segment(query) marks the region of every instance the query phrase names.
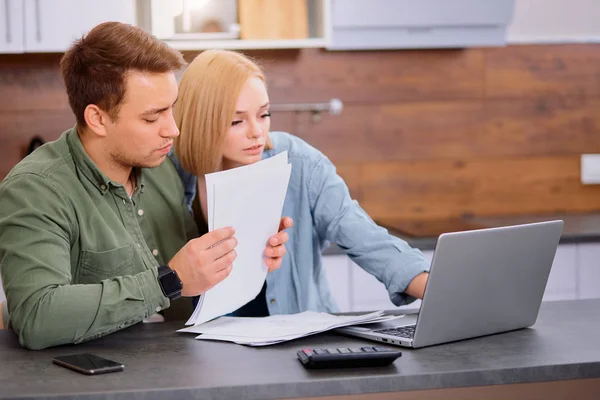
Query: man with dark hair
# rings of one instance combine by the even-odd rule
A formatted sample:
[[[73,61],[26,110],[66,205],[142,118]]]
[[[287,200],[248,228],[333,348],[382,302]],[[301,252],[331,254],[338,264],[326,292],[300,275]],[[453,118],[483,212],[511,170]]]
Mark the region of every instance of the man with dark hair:
[[[183,186],[172,163],[166,160],[178,131],[171,112],[177,97],[177,84],[174,73],[186,64],[181,54],[137,27],[114,22],[98,25],[68,50],[60,62],[71,107],[78,123],[54,142],[44,145],[19,163],[0,184],[0,270],[6,294],[11,324],[23,346],[33,349],[90,340],[129,326],[166,309],[180,296],[192,297],[201,294],[228,276],[235,258],[233,228],[222,228],[196,239],[197,229],[184,202]],[[269,269],[277,269],[285,252],[286,233],[282,232],[272,238],[266,252]]]

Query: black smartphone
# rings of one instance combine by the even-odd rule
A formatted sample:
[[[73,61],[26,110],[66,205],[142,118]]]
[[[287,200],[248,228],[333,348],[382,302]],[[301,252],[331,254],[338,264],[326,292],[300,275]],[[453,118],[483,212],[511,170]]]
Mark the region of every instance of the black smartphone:
[[[120,363],[88,353],[82,353],[78,354],[56,357],[53,359],[53,363],[87,375],[94,375],[106,373],[124,371],[124,365]]]

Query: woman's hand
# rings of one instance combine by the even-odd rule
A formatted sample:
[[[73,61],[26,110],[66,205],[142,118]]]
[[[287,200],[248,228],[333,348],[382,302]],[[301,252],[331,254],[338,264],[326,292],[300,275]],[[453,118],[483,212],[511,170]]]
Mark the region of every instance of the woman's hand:
[[[282,262],[283,257],[286,253],[285,243],[289,240],[288,234],[284,230],[293,227],[293,220],[288,217],[283,217],[280,221],[279,232],[270,238],[265,251],[266,258],[266,264],[268,268],[268,272],[272,272],[280,267]]]

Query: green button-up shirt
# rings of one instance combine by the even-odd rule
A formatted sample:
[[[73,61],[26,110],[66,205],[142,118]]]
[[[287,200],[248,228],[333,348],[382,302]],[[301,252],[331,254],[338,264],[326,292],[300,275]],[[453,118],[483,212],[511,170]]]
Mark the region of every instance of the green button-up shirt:
[[[19,336],[22,345],[34,349],[70,343],[78,343],[105,335],[133,324],[169,306],[169,300],[163,295],[157,280],[157,267],[168,262],[187,241],[197,235],[196,227],[184,201],[183,187],[171,160],[166,160],[157,168],[137,170],[137,188],[130,199],[124,186],[111,180],[99,170],[84,150],[75,128],[65,132],[57,141],[46,144],[19,163],[0,184],[0,268],[12,326]]]

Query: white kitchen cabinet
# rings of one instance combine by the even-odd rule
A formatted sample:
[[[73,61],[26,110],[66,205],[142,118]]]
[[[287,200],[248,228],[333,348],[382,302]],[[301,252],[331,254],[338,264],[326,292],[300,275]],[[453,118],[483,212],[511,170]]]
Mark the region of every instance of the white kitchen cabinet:
[[[579,290],[579,298],[600,298],[600,243],[580,243],[578,246],[578,268]]]
[[[81,37],[95,26],[106,21],[118,21],[132,24],[136,24],[136,13],[135,0],[105,0],[101,1],[89,0],[0,0],[5,2],[2,13],[4,20],[3,25],[9,28],[5,29],[6,33],[0,41],[0,52],[64,52],[71,44],[75,40]]]
[[[22,0],[0,0],[0,53],[22,53],[24,48],[23,31],[22,27],[23,15],[23,7]]]
[[[338,255],[327,255],[323,257],[323,268],[325,269],[331,293],[341,312],[346,312],[351,311],[351,299],[350,301],[351,289],[349,279],[349,258],[344,254],[340,254]]]
[[[560,244],[557,249],[544,294],[543,301],[562,300],[576,299],[578,297],[577,288],[577,244]]]

